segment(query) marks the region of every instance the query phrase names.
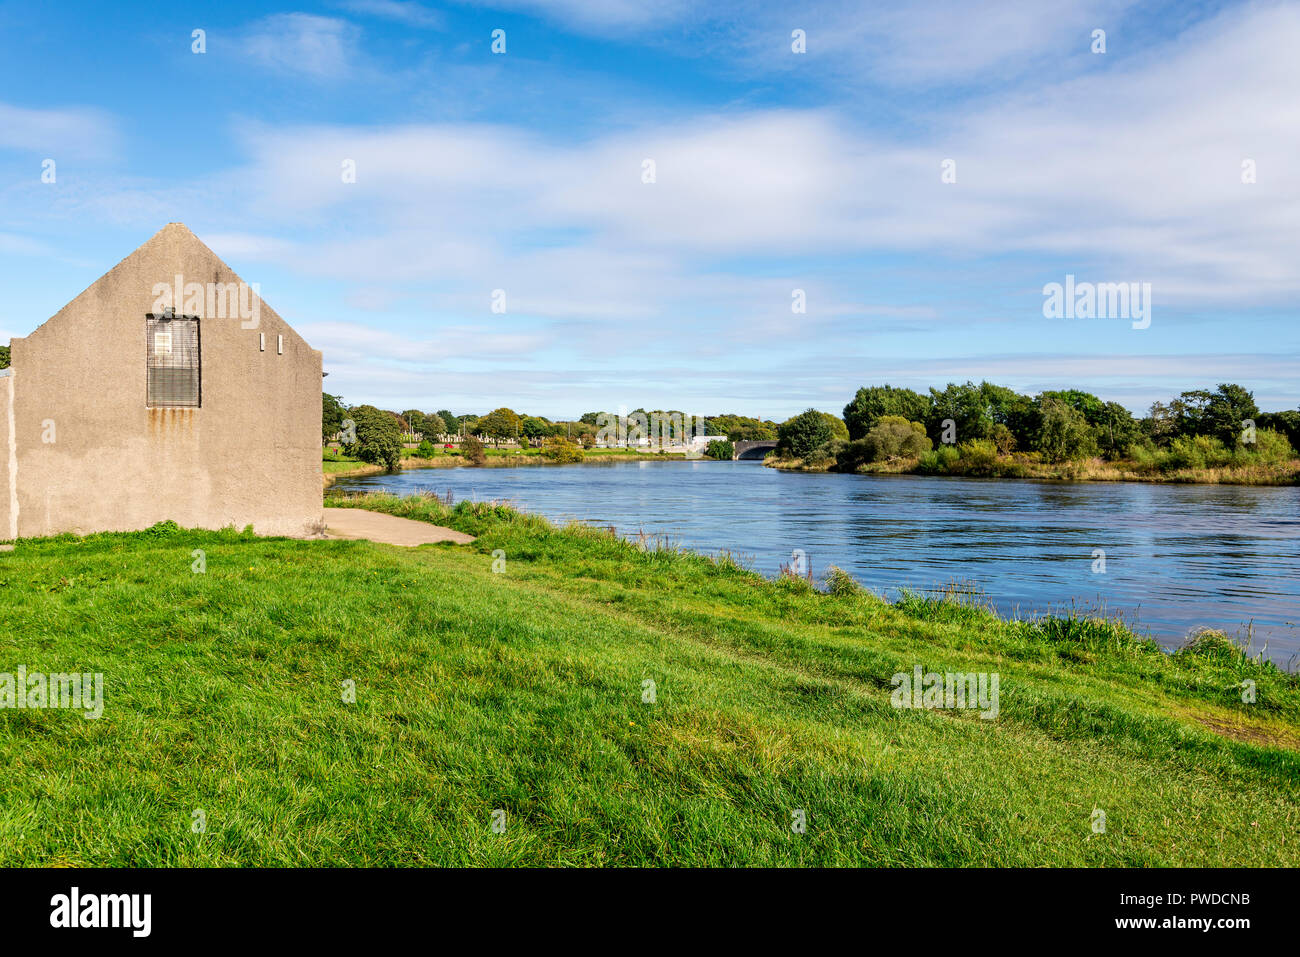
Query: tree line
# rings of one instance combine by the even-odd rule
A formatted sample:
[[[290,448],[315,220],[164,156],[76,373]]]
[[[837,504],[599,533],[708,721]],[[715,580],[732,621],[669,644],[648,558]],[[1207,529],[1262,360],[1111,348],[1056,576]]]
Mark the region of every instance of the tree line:
[[[569,444],[579,449],[592,449],[600,435],[600,422],[608,422],[616,413],[588,412],[573,420],[552,420],[544,416],[525,414],[503,406],[482,415],[468,413],[457,415],[446,409],[430,412],[411,409],[400,412],[380,409],[372,405],[348,406],[340,396],[324,393],[322,401],[322,440],[325,444],[344,432],[344,422],[350,420],[354,427],[345,438],[357,437],[354,441],[345,443],[344,452],[367,461],[388,464],[399,460],[403,433],[419,434],[432,452],[432,443],[453,436],[459,445],[472,447],[480,437],[496,443],[520,441],[554,450],[553,458],[573,460]],[[737,415],[719,415],[705,418],[705,434],[732,441],[776,438],[778,423]],[[678,416],[678,421],[687,420],[683,413],[670,410],[647,410],[638,408],[623,417]]]
[[[712,452],[727,458],[733,442],[776,440],[778,456],[852,472],[874,463],[916,459],[920,470],[993,474],[998,463],[1063,463],[1095,458],[1150,469],[1183,469],[1288,461],[1300,445],[1300,410],[1261,412],[1249,390],[1233,383],[1182,392],[1166,402],[1155,401],[1144,416],[1135,416],[1124,406],[1078,389],[1045,391],[1033,396],[985,381],[919,391],[887,384],[860,388],[839,416],[812,408],[781,423],[737,414],[704,416],[704,434],[719,438]],[[519,441],[547,447],[566,460],[579,460],[583,448],[591,448],[614,413],[588,412],[573,420],[554,420],[501,407],[484,414],[381,410],[371,405],[347,406],[339,396],[323,395],[322,438],[327,441],[342,431],[345,419],[356,423],[351,455],[391,465],[400,459],[403,432],[421,434],[425,445],[451,435],[475,457],[479,436],[496,444]],[[683,412],[639,408],[622,417],[666,420]]]
[[[1122,405],[1078,389],[1046,391],[1032,397],[986,381],[930,388],[927,394],[889,385],[861,387],[843,410],[843,419],[810,408],[779,426],[777,454],[812,464],[828,464],[852,472],[869,463],[915,457],[927,471],[960,470],[959,462],[989,464],[1000,459],[1060,463],[1096,458],[1162,468],[1194,468],[1290,460],[1300,444],[1300,411],[1261,412],[1249,390],[1237,384],[1221,383],[1213,390],[1186,390],[1167,402],[1154,402],[1145,416],[1137,417]]]

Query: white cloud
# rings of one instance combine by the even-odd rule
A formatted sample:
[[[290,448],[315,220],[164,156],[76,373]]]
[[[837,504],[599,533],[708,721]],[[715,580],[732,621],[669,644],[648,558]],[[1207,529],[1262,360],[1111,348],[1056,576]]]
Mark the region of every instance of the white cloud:
[[[492,8],[520,11],[548,19],[587,34],[625,36],[671,45],[680,52],[703,53],[699,38],[707,38],[707,56],[755,73],[795,73],[812,70],[826,76],[912,87],[925,87],[1033,74],[1045,64],[1058,64],[1073,54],[1089,54],[1092,29],[1104,29],[1122,48],[1124,15],[1137,0],[914,0],[906,4],[865,4],[858,0],[804,0],[795,3],[756,0],[710,5],[674,0],[461,0]],[[806,54],[792,54],[792,30],[806,32]]]
[[[819,0],[776,8],[760,5],[736,28],[751,68],[789,72],[813,69],[840,76],[901,86],[925,87],[1031,74],[1047,63],[1056,67],[1073,55],[1089,55],[1092,29],[1105,29],[1111,42],[1122,42],[1122,16],[1135,0],[927,0],[900,5],[881,4],[868,7],[852,0]],[[807,54],[791,55],[790,33],[793,28],[806,30]]]
[[[438,328],[436,337],[421,338],[356,323],[355,322],[300,322],[296,327],[314,346],[333,355],[364,355],[367,359],[404,363],[436,363],[448,359],[500,359],[527,355],[547,345],[551,337],[538,333],[492,332],[477,325],[444,325]]]
[[[114,156],[119,146],[119,135],[115,124],[111,118],[97,110],[77,108],[51,109],[28,109],[0,103],[0,149],[36,153],[57,161],[63,157],[98,159]]]
[[[247,56],[265,67],[282,72],[302,74],[321,79],[337,78],[348,74],[354,66],[359,29],[345,20],[300,13],[270,15],[254,24],[244,38],[243,50]]]
[[[1294,255],[1300,247],[1300,179],[1289,174],[1300,151],[1300,105],[1288,91],[1300,88],[1300,10],[1280,8],[1226,15],[1157,62],[1081,78],[939,118],[928,133],[905,140],[866,133],[832,111],[768,111],[709,117],[609,134],[586,143],[559,143],[504,127],[461,124],[372,129],[308,128],[247,131],[252,163],[237,179],[261,215],[304,227],[324,221],[365,223],[361,238],[301,252],[331,274],[435,279],[476,277],[480,285],[505,286],[546,258],[554,283],[600,310],[616,308],[597,294],[602,284],[634,314],[642,308],[619,289],[674,288],[714,258],[910,251],[942,258],[1033,254],[1097,281],[1151,281],[1159,304],[1280,302],[1300,290]],[[564,234],[558,252],[538,252],[528,238],[531,232]],[[1258,163],[1259,183],[1245,186],[1239,172],[1245,157]],[[947,157],[956,161],[957,183],[942,184],[939,165]],[[356,160],[357,183],[341,183],[341,160]],[[657,183],[641,182],[642,161],[656,162]]]
[[[443,17],[441,13],[412,0],[344,0],[338,5],[351,12],[386,19],[416,27],[427,28],[435,28],[443,26]]]
[[[683,0],[484,0],[461,0],[494,9],[515,10],[561,22],[586,31],[646,29],[662,29],[680,21],[691,11],[692,5]]]

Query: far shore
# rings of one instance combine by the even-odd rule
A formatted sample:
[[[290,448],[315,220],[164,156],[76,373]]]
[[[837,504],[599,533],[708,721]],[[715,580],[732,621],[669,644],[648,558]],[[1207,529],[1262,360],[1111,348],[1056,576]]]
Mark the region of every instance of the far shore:
[[[486,449],[487,459],[483,465],[473,467],[467,458],[457,454],[440,452],[430,459],[406,453],[400,463],[400,471],[416,469],[441,469],[465,467],[498,468],[549,466],[557,464],[542,456],[538,449]],[[687,461],[685,454],[673,452],[650,453],[627,449],[601,449],[587,451],[582,462],[562,464],[594,464]],[[337,478],[352,477],[386,472],[386,467],[353,459],[340,458],[323,460],[323,487],[329,487]]]
[[[1053,464],[1005,458],[984,469],[954,472],[922,471],[918,459],[893,460],[864,466],[852,474],[1010,479],[1067,482],[1130,482],[1164,484],[1212,484],[1266,486],[1300,486],[1300,458],[1283,464],[1177,470],[1166,472],[1139,469],[1131,462],[1109,462],[1099,459]],[[580,464],[683,461],[687,458],[681,453],[648,453],[614,449],[589,452]],[[489,450],[487,461],[477,468],[503,468],[557,465],[532,450]],[[323,487],[328,488],[336,479],[382,473],[385,467],[355,460],[343,459],[323,461]],[[457,454],[440,454],[430,459],[409,455],[402,459],[400,470],[473,467],[467,459]],[[767,456],[762,465],[779,470],[817,473],[836,472],[833,463],[810,464],[801,460]]]
[[[909,475],[1074,482],[1131,482],[1169,484],[1208,484],[1274,486],[1300,486],[1300,459],[1272,465],[1261,464],[1162,471],[1142,468],[1132,461],[1111,462],[1096,458],[1067,463],[1044,463],[1011,456],[1003,456],[979,468],[945,471],[924,470],[918,458],[898,459],[864,465],[851,475]],[[810,464],[800,460],[770,456],[764,460],[764,466],[786,471],[835,472],[833,460]]]

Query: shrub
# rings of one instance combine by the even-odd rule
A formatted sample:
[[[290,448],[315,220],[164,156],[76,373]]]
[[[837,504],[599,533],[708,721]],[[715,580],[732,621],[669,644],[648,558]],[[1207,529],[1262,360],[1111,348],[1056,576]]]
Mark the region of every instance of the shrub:
[[[992,427],[991,437],[999,454],[1008,455],[1016,450],[1017,442],[1014,434],[1009,427],[1001,423],[997,423]]]
[[[464,438],[460,445],[460,453],[472,466],[483,466],[486,462],[486,453],[480,440],[472,434]]]
[[[419,444],[416,450],[418,456],[422,458],[429,458],[433,457],[436,451],[435,446],[425,437]]]
[[[1200,629],[1194,634],[1175,652],[1176,656],[1199,658],[1212,660],[1231,667],[1237,666],[1249,659],[1245,649],[1222,632],[1210,629]]]
[[[921,454],[918,464],[918,471],[925,474],[942,474],[951,473],[955,464],[962,458],[957,449],[950,445],[941,445],[937,449]]]
[[[864,437],[844,445],[837,455],[837,469],[846,472],[854,472],[866,464],[898,458],[915,458],[930,451],[932,443],[925,433],[925,426],[918,422],[911,422],[899,416],[885,416],[880,418]]]
[[[734,458],[735,452],[734,444],[729,440],[724,439],[709,442],[703,454],[707,457],[719,460],[730,460]]]
[[[1256,441],[1252,444],[1243,444],[1238,446],[1237,453],[1245,458],[1248,463],[1277,464],[1287,462],[1295,458],[1296,454],[1286,436],[1278,432],[1266,429],[1261,429],[1256,432]]]
[[[1204,435],[1177,436],[1171,441],[1169,449],[1160,457],[1159,468],[1163,471],[1173,471],[1187,469],[1203,469],[1209,467],[1219,467],[1229,464],[1233,455],[1218,438]]]
[[[841,597],[861,594],[863,590],[862,586],[847,572],[840,568],[832,565],[827,571],[825,577],[825,585],[829,594]]]
[[[550,437],[545,440],[541,453],[547,459],[560,464],[565,464],[581,462],[586,458],[583,449],[576,444],[562,437]]]
[[[961,444],[958,449],[962,471],[972,474],[991,474],[997,462],[997,449],[992,439],[977,439]]]
[[[835,465],[837,458],[848,444],[846,439],[834,437],[828,443],[813,450],[804,458],[805,464],[821,468],[829,468]]]
[[[837,455],[836,466],[838,471],[849,473],[858,471],[861,467],[874,461],[866,439],[858,439],[848,443]]]
[[[355,442],[348,443],[343,449],[347,455],[368,463],[383,465],[391,471],[396,470],[400,461],[402,447],[400,431],[396,421],[391,414],[369,405],[363,405],[351,410],[348,416],[355,424]]]
[[[1300,411],[1287,411],[1275,413],[1262,413],[1256,417],[1257,428],[1275,430],[1284,436],[1293,449],[1300,449]]]
[[[1155,443],[1149,438],[1143,438],[1129,444],[1124,456],[1132,462],[1136,471],[1150,472],[1156,468],[1159,456]]]
[[[873,461],[898,457],[916,457],[932,448],[932,443],[926,434],[924,424],[897,416],[883,416],[867,434],[863,440]]]

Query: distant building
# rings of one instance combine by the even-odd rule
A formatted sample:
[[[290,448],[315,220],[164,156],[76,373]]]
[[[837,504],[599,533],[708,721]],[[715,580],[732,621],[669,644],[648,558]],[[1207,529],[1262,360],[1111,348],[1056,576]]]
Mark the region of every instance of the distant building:
[[[0,380],[0,539],[141,528],[170,518],[185,527],[253,526],[260,534],[303,535],[322,522],[320,451],[322,357],[184,225],[173,223],[163,229],[31,334],[11,341],[11,367]]]

